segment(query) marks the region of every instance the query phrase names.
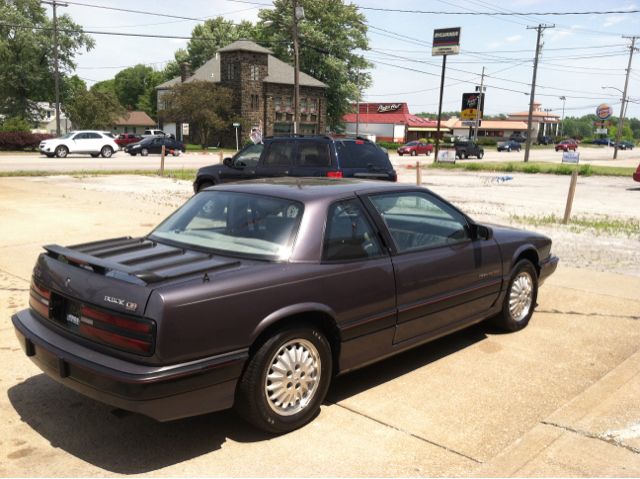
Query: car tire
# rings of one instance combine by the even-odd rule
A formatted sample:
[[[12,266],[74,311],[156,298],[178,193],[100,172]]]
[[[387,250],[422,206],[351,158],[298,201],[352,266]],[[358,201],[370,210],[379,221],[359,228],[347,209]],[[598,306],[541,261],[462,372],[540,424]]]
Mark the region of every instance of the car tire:
[[[199,193],[205,189],[213,186],[217,183],[209,181],[208,181],[206,181],[199,185],[198,189],[198,193]]]
[[[244,371],[237,385],[234,407],[243,419],[255,426],[268,432],[278,434],[290,432],[303,426],[313,419],[317,414],[328,389],[332,372],[332,359],[331,348],[323,333],[315,325],[294,323],[277,331],[258,348],[246,363]],[[276,364],[285,372],[279,376],[277,369],[271,367]],[[298,356],[308,358],[304,362],[293,359]],[[294,357],[284,353],[295,349]],[[279,404],[277,397],[287,399]],[[305,376],[315,379],[304,381]],[[281,377],[285,381],[278,381]]]
[[[180,150],[174,150],[172,154],[174,157],[178,157],[180,154],[181,153]]]
[[[484,154],[482,153],[484,152],[479,152],[477,156],[477,157],[480,161],[482,159]]]
[[[432,150],[427,150],[426,156],[430,156],[432,152]]]
[[[412,150],[411,152],[411,156],[416,156],[417,154],[416,150]]]
[[[399,157],[400,156],[403,156],[403,153],[398,152]]]
[[[506,152],[510,152],[511,150],[511,149],[509,146],[506,150]]]
[[[130,155],[135,157],[137,153],[129,153]]]
[[[100,156],[100,154],[93,153],[89,155],[92,157],[95,158]]]
[[[108,146],[104,146],[101,150],[101,154],[103,158],[110,158],[113,154],[114,153],[112,148]]]
[[[67,147],[60,145],[62,146],[58,146],[55,150],[55,156],[57,156],[59,158],[66,158],[69,152]]]
[[[56,155],[54,154],[46,154],[46,157],[51,158],[52,158]]]
[[[148,149],[144,148],[140,151],[141,156],[146,156],[144,157],[148,156],[149,152]]]
[[[468,159],[468,154],[465,152],[464,151],[461,155],[462,158],[464,159]]]
[[[538,289],[538,278],[536,270],[534,266],[530,261],[525,259],[518,262],[514,267],[511,274],[501,312],[493,317],[494,324],[505,331],[513,332],[523,329],[529,322],[534,311],[536,305]]]

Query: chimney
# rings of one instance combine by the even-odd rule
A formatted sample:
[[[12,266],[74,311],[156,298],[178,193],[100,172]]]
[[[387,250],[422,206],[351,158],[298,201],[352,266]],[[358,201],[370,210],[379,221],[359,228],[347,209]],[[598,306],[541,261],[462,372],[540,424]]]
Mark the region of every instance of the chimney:
[[[128,107],[128,111],[131,112],[133,111],[133,107],[129,105]]]
[[[184,61],[181,65],[181,81],[184,82],[191,76],[191,67],[190,63]]]

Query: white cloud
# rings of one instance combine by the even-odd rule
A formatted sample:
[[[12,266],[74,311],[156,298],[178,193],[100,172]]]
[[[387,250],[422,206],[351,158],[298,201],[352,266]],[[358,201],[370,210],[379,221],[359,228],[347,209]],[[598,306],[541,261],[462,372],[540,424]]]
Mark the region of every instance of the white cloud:
[[[621,22],[625,20],[626,17],[622,16],[613,16],[608,18],[607,22],[604,23],[605,28]]]
[[[507,37],[506,40],[510,42],[516,41],[521,39],[523,37],[520,35],[513,35],[515,36]]]

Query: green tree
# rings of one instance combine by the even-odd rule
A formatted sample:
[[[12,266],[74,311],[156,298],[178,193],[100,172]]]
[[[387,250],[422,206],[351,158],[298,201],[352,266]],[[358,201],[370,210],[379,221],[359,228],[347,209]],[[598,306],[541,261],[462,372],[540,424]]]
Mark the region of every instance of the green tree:
[[[189,55],[187,51],[180,47],[174,54],[175,60],[168,63],[163,72],[165,81],[167,81],[177,77],[181,75],[181,64],[186,61],[189,61]]]
[[[33,101],[52,101],[54,97],[54,65],[53,34],[52,30],[44,30],[10,27],[2,25],[0,31],[0,72],[0,115],[22,117],[32,122],[41,115],[34,106]],[[93,39],[82,32],[82,27],[74,23],[68,14],[63,14],[58,19],[59,64],[62,79],[75,69],[74,57],[83,49],[91,50],[95,44]],[[3,23],[41,28],[52,28],[52,20],[46,16],[46,11],[37,0],[1,0],[0,5],[0,17]]]
[[[114,93],[117,97],[115,82],[115,79],[108,79],[110,80],[106,80],[99,82],[98,82],[91,86],[91,90],[100,89]]]
[[[188,122],[197,125],[198,140],[203,149],[207,147],[210,137],[214,131],[220,132],[231,129],[232,122],[242,122],[239,117],[235,116],[233,109],[233,91],[211,82],[195,81],[187,83],[180,83],[172,87],[162,98],[166,106],[158,112],[164,122]]]
[[[120,103],[114,93],[103,89],[80,90],[76,91],[74,96],[70,98],[64,106],[64,110],[69,118],[76,128],[81,129],[111,130],[117,119],[121,117],[128,119],[129,115],[127,111]]]
[[[5,119],[0,125],[0,132],[9,133],[27,133],[31,132],[32,128],[31,124],[23,118],[14,117]]]
[[[122,106],[127,107],[131,106],[139,110],[144,111],[155,119],[157,111],[157,98],[155,87],[165,81],[163,73],[146,66],[140,64],[121,71],[115,76],[113,86],[115,91]]]
[[[626,123],[623,127],[621,141],[634,141],[633,131],[630,126],[629,127]],[[617,125],[609,127],[609,132],[607,136],[615,141],[617,140],[618,129]]]

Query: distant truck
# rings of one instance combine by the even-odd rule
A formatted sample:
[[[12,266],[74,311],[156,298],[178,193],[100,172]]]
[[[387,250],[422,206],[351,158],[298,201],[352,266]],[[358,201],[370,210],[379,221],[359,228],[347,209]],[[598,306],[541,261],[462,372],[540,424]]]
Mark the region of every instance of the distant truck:
[[[456,156],[462,159],[466,159],[470,156],[475,156],[479,159],[482,159],[484,154],[484,149],[472,141],[458,141],[454,143],[456,151]]]
[[[144,139],[152,137],[163,137],[168,136],[162,130],[149,129],[145,131],[142,137]]]
[[[137,143],[143,139],[141,135],[137,134],[120,134],[115,140],[116,144],[118,144],[120,149],[122,149],[126,146],[130,144]]]

